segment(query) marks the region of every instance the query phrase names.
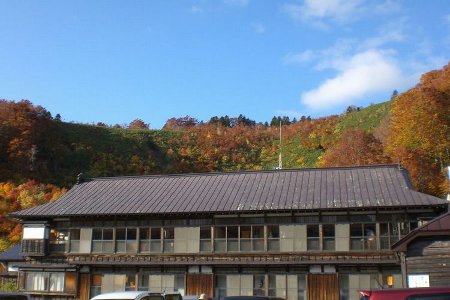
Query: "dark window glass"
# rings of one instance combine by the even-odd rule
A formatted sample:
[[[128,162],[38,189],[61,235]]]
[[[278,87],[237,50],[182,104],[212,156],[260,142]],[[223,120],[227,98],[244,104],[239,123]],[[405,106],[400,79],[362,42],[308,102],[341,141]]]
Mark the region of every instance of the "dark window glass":
[[[116,239],[119,240],[125,240],[126,238],[126,229],[122,228],[118,229],[116,229]]]
[[[238,238],[238,226],[228,226],[227,231],[227,238]]]
[[[174,239],[174,228],[165,228],[164,231],[164,238],[167,239]]]
[[[102,229],[93,229],[93,235],[92,239],[95,240],[102,240]]]
[[[148,240],[150,238],[149,233],[150,235],[150,230],[147,228],[140,228],[139,233],[139,239],[142,240]]]
[[[106,240],[113,240],[113,229],[104,229],[103,234],[103,239]]]
[[[201,227],[200,230],[200,239],[210,239],[211,237],[211,227]]]
[[[161,228],[151,228],[151,239],[154,240],[160,240],[161,238]]]

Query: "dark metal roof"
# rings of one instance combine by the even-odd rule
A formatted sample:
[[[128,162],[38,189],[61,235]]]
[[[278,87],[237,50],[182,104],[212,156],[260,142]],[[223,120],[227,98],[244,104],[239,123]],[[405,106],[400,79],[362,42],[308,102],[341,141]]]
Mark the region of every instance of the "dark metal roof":
[[[24,261],[24,259],[22,255],[21,254],[21,246],[20,244],[10,248],[5,251],[0,253],[0,261],[6,261],[4,262],[11,261]]]
[[[61,216],[114,215],[205,213],[272,211],[294,211],[336,209],[396,207],[442,205],[446,202],[436,197],[414,191],[411,186],[407,172],[394,165],[377,166],[295,169],[242,172],[166,175],[130,177],[98,178],[87,180],[76,185],[58,200],[54,202],[12,213],[10,216],[18,218],[54,217]]]
[[[392,249],[400,251],[406,251],[408,244],[414,240],[419,237],[428,236],[450,236],[450,212],[448,212],[440,216],[439,216],[420,227],[410,232],[400,240],[393,245],[392,244]]]

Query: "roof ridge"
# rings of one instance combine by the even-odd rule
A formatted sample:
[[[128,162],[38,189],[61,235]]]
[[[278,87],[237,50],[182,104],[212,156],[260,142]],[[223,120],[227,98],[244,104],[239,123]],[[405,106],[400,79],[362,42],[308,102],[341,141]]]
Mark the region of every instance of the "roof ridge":
[[[347,166],[319,167],[297,168],[276,169],[260,170],[246,170],[224,171],[199,172],[185,173],[175,173],[159,174],[137,175],[110,176],[106,177],[91,177],[83,178],[82,182],[96,181],[101,180],[133,179],[170,177],[180,177],[203,176],[210,176],[229,175],[244,174],[267,173],[287,172],[306,171],[318,171],[333,170],[356,169],[365,169],[388,168],[398,168],[398,164],[379,164],[375,165],[369,165]]]

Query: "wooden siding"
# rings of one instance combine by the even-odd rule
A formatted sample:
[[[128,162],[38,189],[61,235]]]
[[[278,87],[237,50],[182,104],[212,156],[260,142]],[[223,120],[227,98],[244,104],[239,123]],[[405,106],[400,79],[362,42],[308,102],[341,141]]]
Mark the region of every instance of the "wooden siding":
[[[209,297],[213,297],[214,293],[214,275],[212,274],[186,273],[186,295],[200,295],[204,293]]]
[[[407,270],[407,274],[428,274],[429,276],[431,286],[442,286],[447,285],[450,281],[450,236],[448,237],[430,237],[418,239],[409,245],[406,260]]]
[[[86,274],[82,273],[84,274],[80,274],[80,278],[78,299],[81,300],[89,300],[90,286],[90,274]]]
[[[338,274],[308,274],[308,300],[339,300],[339,293]]]

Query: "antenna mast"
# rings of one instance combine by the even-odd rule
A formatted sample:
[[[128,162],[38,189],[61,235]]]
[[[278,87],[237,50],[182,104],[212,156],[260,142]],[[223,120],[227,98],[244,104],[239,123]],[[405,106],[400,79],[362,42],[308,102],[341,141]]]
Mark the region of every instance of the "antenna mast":
[[[282,169],[282,133],[281,135],[282,123],[280,119],[279,137],[280,138],[279,151],[279,162],[278,169]]]

